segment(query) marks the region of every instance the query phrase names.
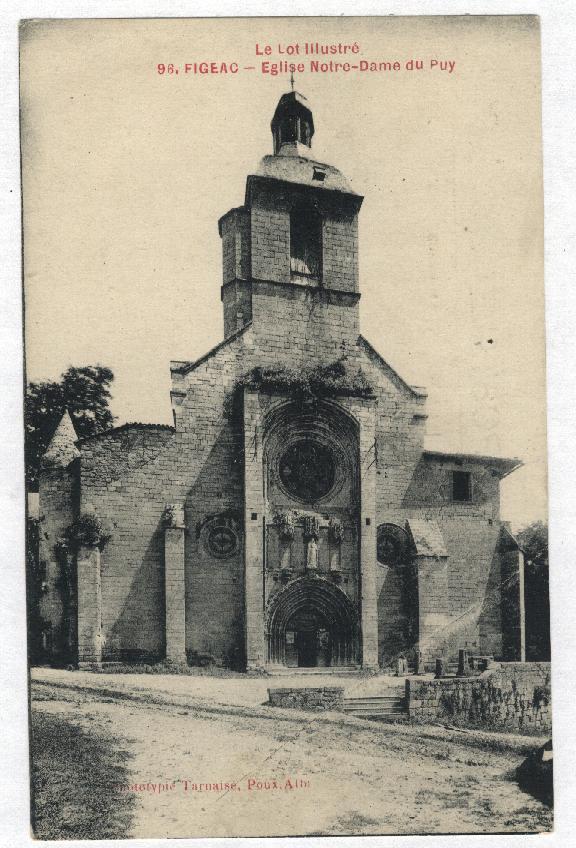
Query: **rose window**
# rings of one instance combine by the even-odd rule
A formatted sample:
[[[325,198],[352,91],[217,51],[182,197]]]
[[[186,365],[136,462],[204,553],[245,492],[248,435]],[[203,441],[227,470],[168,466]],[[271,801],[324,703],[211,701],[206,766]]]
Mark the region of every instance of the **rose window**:
[[[312,440],[305,439],[292,444],[283,454],[279,463],[279,477],[284,488],[290,495],[300,500],[310,503],[314,503],[327,495],[334,487],[336,472],[334,459],[332,451],[326,446]]]
[[[406,563],[409,556],[409,541],[407,533],[400,527],[394,524],[381,524],[377,530],[377,559],[382,564],[392,566],[397,566]]]
[[[205,544],[211,555],[217,558],[224,559],[233,556],[239,550],[239,538],[235,528],[224,520],[218,519],[209,525],[205,539]]]

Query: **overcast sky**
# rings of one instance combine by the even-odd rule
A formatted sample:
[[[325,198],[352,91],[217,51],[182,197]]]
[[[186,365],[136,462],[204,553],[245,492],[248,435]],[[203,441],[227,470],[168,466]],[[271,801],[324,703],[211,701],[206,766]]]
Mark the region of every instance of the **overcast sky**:
[[[522,457],[526,466],[503,482],[503,515],[516,528],[546,515],[541,163],[538,29],[528,19],[324,19],[64,21],[28,25],[22,49],[23,164],[28,378],[55,378],[70,365],[105,363],[115,372],[113,410],[119,421],[171,422],[169,359],[194,359],[221,340],[221,249],[216,220],[231,207],[243,203],[245,177],[272,148],[269,122],[288,77],[262,75],[255,45],[272,45],[271,61],[279,61],[278,46],[309,43],[360,45],[353,61],[400,61],[402,71],[310,73],[308,56],[296,87],[309,98],[315,119],[314,156],[339,167],[365,199],[360,215],[361,321],[363,334],[406,380],[429,390],[428,448]],[[202,61],[239,62],[237,75],[185,75],[184,64]],[[159,62],[179,67],[180,75],[157,74]],[[410,58],[423,60],[423,71],[404,70]],[[452,72],[431,66],[431,59],[455,63]]]

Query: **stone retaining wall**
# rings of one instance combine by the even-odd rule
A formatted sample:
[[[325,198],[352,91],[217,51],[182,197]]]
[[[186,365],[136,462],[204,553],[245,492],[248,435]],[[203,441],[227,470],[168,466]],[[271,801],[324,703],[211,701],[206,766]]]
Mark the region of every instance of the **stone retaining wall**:
[[[406,700],[410,717],[425,720],[440,718],[448,718],[464,724],[508,727],[516,729],[532,729],[546,731],[551,724],[550,663],[503,663],[497,668],[485,672],[478,677],[458,678],[444,678],[436,680],[410,678],[406,680]]]
[[[297,687],[293,688],[268,688],[269,705],[286,708],[293,708],[305,710],[324,710],[339,709],[343,706],[344,692],[344,687]]]

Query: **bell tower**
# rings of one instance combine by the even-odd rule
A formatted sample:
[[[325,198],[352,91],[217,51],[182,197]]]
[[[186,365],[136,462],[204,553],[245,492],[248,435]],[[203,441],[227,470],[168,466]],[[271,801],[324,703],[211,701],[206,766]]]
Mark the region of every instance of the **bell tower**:
[[[271,124],[275,155],[297,155],[307,157],[311,154],[312,138],[314,134],[314,126],[312,113],[305,98],[295,91],[282,95],[276,109]]]
[[[359,333],[358,316],[358,215],[363,198],[353,190],[344,175],[333,166],[314,160],[312,150],[314,123],[312,111],[306,98],[295,90],[281,95],[272,119],[273,154],[264,156],[256,172],[247,177],[244,205],[231,210],[219,220],[223,249],[223,282],[221,294],[224,312],[224,332],[226,339],[251,322],[256,337],[266,348],[266,337],[281,325],[289,333],[295,345],[306,342],[305,336],[313,333],[315,350],[322,359],[323,347],[331,356],[336,339],[341,346],[343,338],[355,343]],[[312,312],[314,327],[310,326]]]

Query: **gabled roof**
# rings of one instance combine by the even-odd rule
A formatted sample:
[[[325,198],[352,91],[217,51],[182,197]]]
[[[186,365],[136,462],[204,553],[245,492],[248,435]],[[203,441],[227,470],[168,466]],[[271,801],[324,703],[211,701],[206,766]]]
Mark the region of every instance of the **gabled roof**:
[[[163,430],[175,432],[175,429],[172,425],[136,422],[130,422],[108,429],[96,434],[78,439],[77,438],[76,444],[82,444],[89,441],[98,439],[113,434],[129,430]]]
[[[427,398],[427,392],[421,387],[410,386],[389,364],[367,340],[361,334],[358,338],[359,345],[366,351],[369,356],[387,375],[395,385],[407,391],[416,397]]]
[[[252,322],[248,322],[245,326],[235,332],[209,350],[209,351],[197,360],[188,362],[173,362],[171,368],[171,372],[185,375],[198,367],[228,345],[233,341],[240,337],[252,326]]]
[[[507,458],[489,455],[438,451],[434,450],[425,450],[422,457],[432,460],[436,460],[453,462],[458,460],[466,462],[470,462],[490,466],[497,470],[501,479],[509,474],[523,465],[522,459],[514,458]]]

